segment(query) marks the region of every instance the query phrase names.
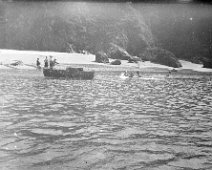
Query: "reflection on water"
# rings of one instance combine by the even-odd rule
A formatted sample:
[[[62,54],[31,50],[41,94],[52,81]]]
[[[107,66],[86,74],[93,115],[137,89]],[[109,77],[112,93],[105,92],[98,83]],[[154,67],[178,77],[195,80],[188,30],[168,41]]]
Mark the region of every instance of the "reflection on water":
[[[0,81],[0,165],[1,169],[101,169],[149,169],[153,170],[160,169],[212,169],[212,102],[211,81],[200,79],[141,79],[122,80],[115,76],[113,78],[105,76],[104,79],[98,79],[91,81],[85,81],[73,80],[75,81],[46,79],[39,75],[34,74],[28,75],[9,74],[1,74]]]

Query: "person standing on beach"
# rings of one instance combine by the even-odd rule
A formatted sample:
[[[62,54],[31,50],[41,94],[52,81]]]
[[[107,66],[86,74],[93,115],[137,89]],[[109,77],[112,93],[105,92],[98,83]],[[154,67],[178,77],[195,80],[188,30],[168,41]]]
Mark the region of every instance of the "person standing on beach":
[[[40,62],[38,57],[36,63],[37,68],[40,68]]]
[[[48,61],[47,56],[44,61],[44,67],[47,68],[48,68]]]

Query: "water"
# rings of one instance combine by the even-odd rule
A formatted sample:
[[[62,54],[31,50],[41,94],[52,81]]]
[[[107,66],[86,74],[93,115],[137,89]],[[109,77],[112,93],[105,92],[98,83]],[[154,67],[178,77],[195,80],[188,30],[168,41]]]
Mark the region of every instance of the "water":
[[[116,76],[105,76],[91,81],[73,80],[75,81],[46,79],[41,75],[34,71],[26,73],[22,71],[17,72],[11,71],[7,73],[1,70],[0,84],[0,169],[66,169],[77,170],[81,169],[104,170],[110,170],[114,169],[121,170],[141,169],[156,170],[184,169],[188,170],[197,169],[212,169],[212,94],[211,89],[212,85],[211,81],[204,79],[166,79],[162,78],[140,79],[123,80]]]

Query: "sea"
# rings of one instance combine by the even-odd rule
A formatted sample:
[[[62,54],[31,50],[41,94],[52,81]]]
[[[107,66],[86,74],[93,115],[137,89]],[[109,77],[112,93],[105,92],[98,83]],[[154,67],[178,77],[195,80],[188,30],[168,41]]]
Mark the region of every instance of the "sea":
[[[117,74],[97,74],[93,80],[72,80],[50,79],[44,78],[41,72],[33,70],[29,71],[23,70],[1,70],[0,75],[0,169],[7,170],[128,170],[195,170],[212,169],[212,83],[211,78],[199,77],[166,77],[162,75],[153,75],[123,79]]]

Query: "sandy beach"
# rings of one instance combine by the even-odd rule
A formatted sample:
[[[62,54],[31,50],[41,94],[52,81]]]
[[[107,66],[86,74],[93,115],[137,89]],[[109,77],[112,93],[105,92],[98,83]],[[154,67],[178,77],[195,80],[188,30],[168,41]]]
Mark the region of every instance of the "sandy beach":
[[[55,67],[58,69],[62,69],[68,66],[77,67],[82,67],[87,70],[102,71],[122,71],[129,70],[127,71],[161,72],[166,72],[174,68],[162,65],[149,62],[150,61],[135,63],[130,63],[126,60],[121,60],[122,64],[117,66],[118,65],[114,65],[99,63],[95,63],[95,55],[91,54],[69,53],[54,52],[30,51],[10,50],[0,49],[0,69],[24,69],[31,70],[36,69],[36,61],[38,57],[43,68],[45,58],[51,56],[56,59],[59,64]],[[195,72],[208,73],[212,73],[212,69],[203,68],[201,64],[192,63],[188,61],[180,60],[182,67],[175,69],[181,72]],[[21,64],[16,66],[10,65],[15,62],[20,60]],[[110,59],[110,62],[114,60]]]

